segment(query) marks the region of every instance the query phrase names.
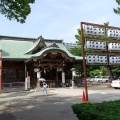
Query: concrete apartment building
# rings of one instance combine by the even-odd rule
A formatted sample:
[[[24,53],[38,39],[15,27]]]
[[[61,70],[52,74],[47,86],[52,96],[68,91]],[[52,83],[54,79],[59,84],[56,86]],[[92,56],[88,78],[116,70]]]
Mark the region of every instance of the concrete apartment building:
[[[80,46],[76,43],[68,43],[64,42],[64,44],[68,51],[69,49],[69,51],[73,48],[78,47]]]

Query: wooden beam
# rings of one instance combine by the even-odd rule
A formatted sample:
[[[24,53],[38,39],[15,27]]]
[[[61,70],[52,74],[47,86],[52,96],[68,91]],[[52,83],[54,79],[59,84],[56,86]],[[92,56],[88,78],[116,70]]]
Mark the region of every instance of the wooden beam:
[[[2,51],[0,51],[0,95],[2,92]]]
[[[58,68],[61,64],[62,67],[62,64],[53,63],[55,64],[51,63],[53,64],[49,63],[45,63],[47,64],[40,64],[38,65],[42,67],[49,66],[58,66]]]
[[[65,60],[59,59],[60,60],[56,59],[43,59],[40,61],[45,62],[52,62],[50,61],[54,62],[52,61],[57,62],[61,62]]]

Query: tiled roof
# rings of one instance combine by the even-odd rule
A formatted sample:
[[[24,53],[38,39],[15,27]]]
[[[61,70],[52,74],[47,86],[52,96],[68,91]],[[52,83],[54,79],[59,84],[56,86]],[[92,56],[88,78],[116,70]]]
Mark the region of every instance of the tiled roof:
[[[44,44],[45,42],[45,47],[39,52],[35,54],[26,54],[26,53],[34,50],[38,45],[40,41],[40,40],[32,38],[31,37],[29,41],[29,38],[22,38],[24,39],[17,37],[11,37],[7,36],[1,37],[0,35],[0,48],[2,51],[2,58],[5,59],[28,59],[34,57],[39,57],[44,54],[42,53],[44,53],[51,50],[57,50],[64,53],[67,57],[72,58],[78,60],[82,60],[82,57],[78,56],[75,56],[70,53],[63,44],[62,40],[55,40],[43,39]],[[55,44],[57,46],[54,46]],[[53,44],[54,42],[54,45]]]
[[[26,50],[27,51],[33,44],[32,42],[23,41],[9,40],[0,40],[0,42],[2,53],[2,58],[6,58],[19,59],[29,58],[32,56],[30,55],[26,55],[24,54]]]

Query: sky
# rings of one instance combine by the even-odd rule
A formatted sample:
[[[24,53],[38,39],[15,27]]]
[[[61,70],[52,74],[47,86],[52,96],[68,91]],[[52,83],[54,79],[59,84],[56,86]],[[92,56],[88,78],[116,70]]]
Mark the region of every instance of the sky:
[[[76,43],[75,34],[77,34],[77,29],[80,28],[80,23],[83,22],[87,22],[91,23],[102,24],[109,21],[109,25],[111,26],[120,27],[120,15],[118,15],[113,12],[113,8],[115,8],[119,7],[115,0],[37,0],[34,2],[36,3],[31,5],[31,12],[28,16],[26,21],[27,22],[23,24],[19,23],[15,20],[10,21],[3,15],[0,14],[0,35],[10,36],[23,37],[34,38],[38,38],[41,34],[43,38],[48,39],[54,39],[63,40],[64,42],[71,43]]]

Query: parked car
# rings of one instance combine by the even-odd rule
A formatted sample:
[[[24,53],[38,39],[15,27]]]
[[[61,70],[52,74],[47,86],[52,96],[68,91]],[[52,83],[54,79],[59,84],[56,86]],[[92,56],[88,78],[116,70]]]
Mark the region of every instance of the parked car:
[[[95,82],[99,82],[104,83],[109,81],[110,77],[108,76],[95,76],[94,79]]]
[[[87,77],[86,79],[87,85],[92,85],[94,81],[93,78]],[[83,84],[85,84],[84,77],[83,79]]]
[[[102,76],[94,76],[94,82],[103,82],[104,81]]]
[[[89,77],[90,78],[85,79],[90,82],[94,82],[94,79]]]
[[[101,76],[101,81],[99,82],[109,82],[110,81],[110,77],[108,76]]]
[[[114,80],[111,82],[111,86],[116,89],[116,88],[120,88],[120,79],[116,79],[118,80]]]
[[[99,76],[94,76],[94,82],[100,82],[100,80]]]

